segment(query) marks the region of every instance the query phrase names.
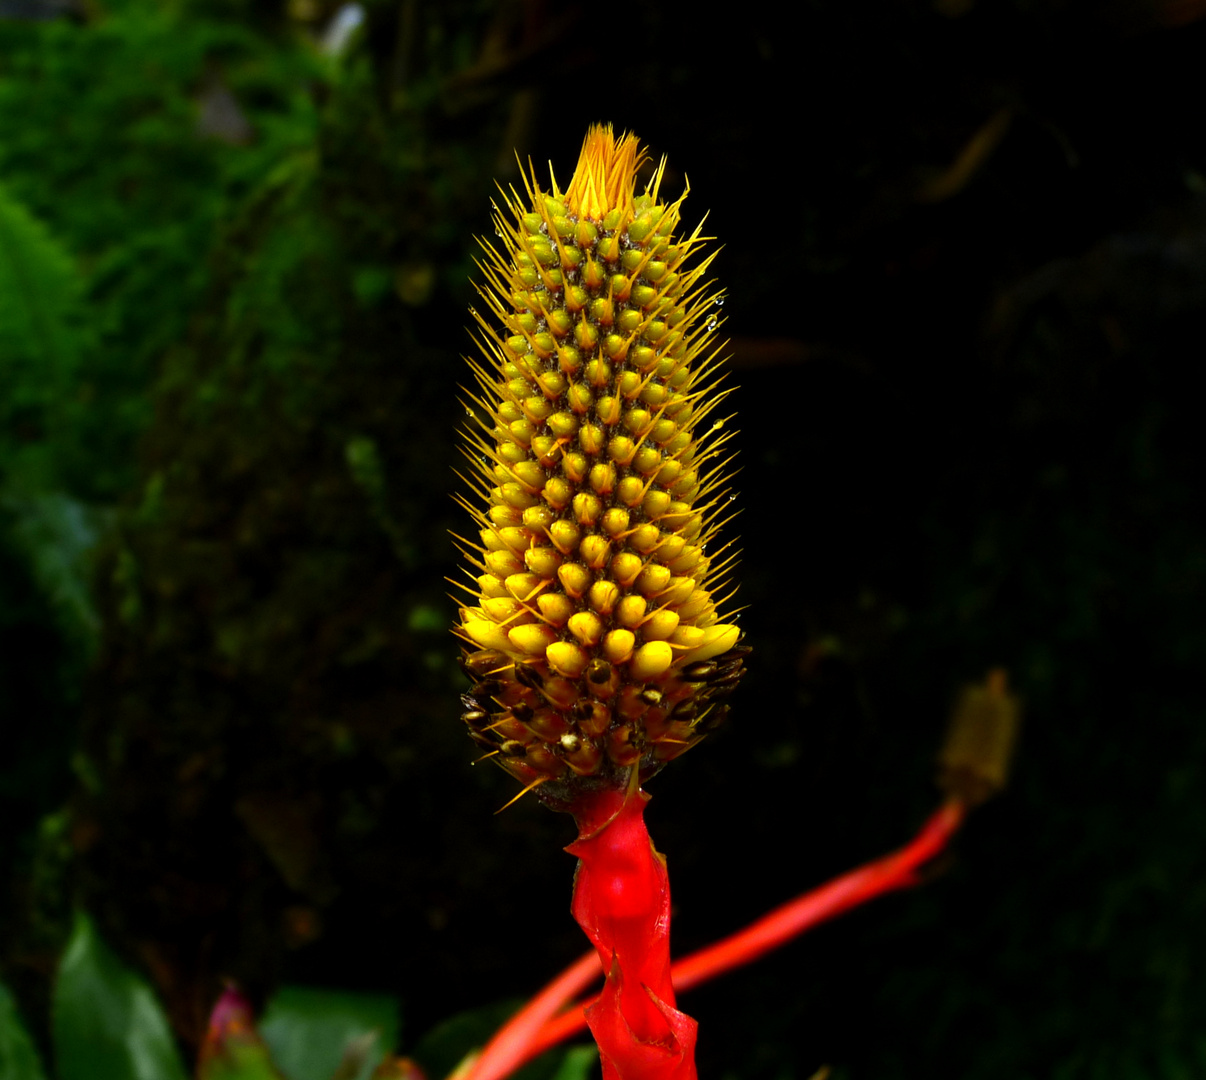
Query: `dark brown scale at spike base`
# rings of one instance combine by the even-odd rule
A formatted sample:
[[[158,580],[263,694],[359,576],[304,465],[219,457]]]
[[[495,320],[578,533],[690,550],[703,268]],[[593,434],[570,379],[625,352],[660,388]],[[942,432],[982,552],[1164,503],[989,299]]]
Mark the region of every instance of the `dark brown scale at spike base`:
[[[713,662],[705,662],[691,665],[685,669],[682,675],[683,680],[689,682],[708,682],[717,672],[719,667]]]
[[[542,190],[534,171],[524,176],[524,192],[505,191],[495,218],[500,247],[484,243],[482,308],[474,313],[480,355],[469,361],[476,383],[465,395],[474,423],[465,433],[471,493],[460,501],[474,516],[473,530],[458,542],[472,569],[456,632],[466,646],[461,666],[475,687],[463,698],[470,734],[493,741],[496,762],[551,803],[573,805],[576,791],[625,786],[634,767],[642,781],[697,742],[740,677],[745,655],[739,628],[722,612],[735,555],[718,534],[728,515],[729,420],[720,410],[729,390],[717,387],[723,347],[716,337],[723,298],[705,278],[712,256],[697,257],[707,238],[679,231],[682,200],[661,200],[662,163],[640,195],[634,185],[645,156],[635,138],[599,126],[590,131],[570,185]]]
[[[486,710],[476,707],[468,710],[462,714],[461,719],[467,726],[477,729],[482,727],[490,718],[490,714]]]
[[[510,660],[501,653],[493,650],[482,650],[472,653],[462,653],[459,659],[462,670],[473,682],[497,670],[504,668],[510,664]]]
[[[613,668],[606,661],[598,660],[592,660],[587,670],[587,678],[592,684],[601,685],[609,681],[612,675]]]
[[[670,719],[677,721],[688,721],[692,720],[698,715],[699,703],[696,698],[691,698],[680,702],[675,706],[670,715]]]
[[[710,681],[708,685],[710,693],[714,696],[717,692],[731,692],[738,684],[743,673],[742,671],[736,671],[724,677]]]
[[[474,686],[471,695],[481,707],[489,707],[490,700],[502,693],[505,684],[500,680],[496,679],[487,679],[479,682]]]
[[[522,684],[530,689],[540,689],[543,685],[543,678],[540,672],[528,664],[516,664],[514,668],[514,674],[516,679]]]

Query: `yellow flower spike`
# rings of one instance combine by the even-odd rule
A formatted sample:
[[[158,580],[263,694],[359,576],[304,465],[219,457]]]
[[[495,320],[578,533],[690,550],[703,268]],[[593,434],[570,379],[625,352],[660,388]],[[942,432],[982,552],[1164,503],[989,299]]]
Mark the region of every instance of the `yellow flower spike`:
[[[713,256],[695,257],[706,241],[699,229],[677,236],[683,197],[668,202],[659,197],[664,162],[638,194],[635,176],[648,159],[635,136],[596,125],[586,136],[576,170],[563,193],[554,178],[545,190],[531,168],[495,209],[498,246],[483,242],[481,305],[474,313],[479,356],[468,361],[476,384],[466,395],[474,420],[465,434],[473,495],[459,500],[473,514],[480,545],[464,542],[474,606],[463,607],[456,632],[464,643],[463,668],[475,684],[462,717],[477,745],[495,749],[490,758],[552,803],[571,805],[576,794],[604,783],[624,789],[635,766],[641,783],[705,733],[703,721],[739,682],[747,653],[737,626],[720,614],[733,557],[715,544],[725,495],[724,414],[714,412],[729,392],[718,387],[720,296],[704,278]]]

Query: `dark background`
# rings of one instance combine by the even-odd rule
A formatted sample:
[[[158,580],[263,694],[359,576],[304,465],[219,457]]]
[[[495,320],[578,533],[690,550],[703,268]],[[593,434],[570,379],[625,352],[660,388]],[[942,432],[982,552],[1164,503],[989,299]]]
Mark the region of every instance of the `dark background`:
[[[651,783],[650,827],[674,874],[677,952],[703,945],[805,888],[904,841],[937,801],[932,762],[957,688],[1002,664],[1026,709],[1011,788],[975,815],[926,888],[882,900],[682,999],[699,1024],[703,1076],[802,1080],[824,1061],[842,1078],[1183,1077],[1206,1068],[1203,619],[1206,567],[1200,391],[1194,391],[1206,328],[1206,5],[1186,0],[804,3],[785,15],[753,3],[709,15],[696,5],[372,1],[364,30],[338,58],[312,46],[333,12],[320,1],[185,0],[169,8],[133,0],[74,7],[0,0],[0,821],[0,973],[37,1029],[74,902],[86,905],[116,948],[155,981],[183,1044],[194,1047],[223,976],[236,976],[258,1000],[285,979],[401,994],[405,1047],[454,1012],[533,991],[584,948],[569,913],[571,823],[527,799],[496,816],[515,784],[474,757],[461,725],[447,577],[459,573],[447,531],[467,527],[452,499],[476,233],[489,236],[493,181],[518,182],[513,149],[568,178],[588,123],[609,120],[668,157],[665,192],[692,180],[684,217],[718,238],[738,421],[742,620],[754,652],[728,727]]]

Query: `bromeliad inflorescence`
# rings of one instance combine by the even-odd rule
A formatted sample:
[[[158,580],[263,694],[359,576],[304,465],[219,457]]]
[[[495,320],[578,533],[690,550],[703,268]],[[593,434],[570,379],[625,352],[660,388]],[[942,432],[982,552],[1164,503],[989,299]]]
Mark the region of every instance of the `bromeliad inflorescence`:
[[[469,362],[477,379],[467,451],[476,501],[462,500],[480,527],[477,541],[463,541],[462,550],[473,567],[472,603],[462,607],[457,633],[467,643],[462,665],[475,684],[462,715],[473,739],[528,788],[541,787],[545,801],[571,808],[576,792],[642,781],[694,744],[724,716],[724,698],[742,676],[739,628],[719,613],[717,591],[735,558],[714,542],[727,506],[724,418],[717,411],[729,391],[717,388],[719,306],[724,298],[703,279],[712,257],[692,260],[704,241],[699,229],[676,239],[682,198],[668,204],[659,198],[663,161],[641,195],[635,195],[635,175],[647,158],[631,133],[617,139],[609,126],[590,130],[568,188],[542,190],[534,172],[524,176],[525,198],[512,188],[494,214],[502,249],[485,242],[483,310],[475,311],[481,355]]]
[[[691,260],[703,241],[698,228],[683,240],[675,237],[682,198],[667,204],[658,199],[664,162],[638,197],[635,176],[645,159],[635,137],[597,126],[589,131],[570,185],[542,191],[534,171],[524,177],[525,200],[512,188],[494,217],[502,248],[485,243],[483,311],[475,313],[481,357],[469,361],[477,379],[467,451],[477,502],[461,500],[477,520],[480,542],[461,541],[476,572],[456,631],[466,644],[462,665],[474,684],[462,716],[474,740],[546,803],[574,814],[580,837],[568,850],[579,858],[572,911],[594,945],[607,978],[602,995],[585,1013],[600,1050],[605,1080],[692,1080],[696,1023],[676,1008],[669,949],[670,897],[665,860],[653,849],[643,820],[645,779],[698,741],[726,710],[721,701],[740,680],[745,653],[737,626],[718,615],[715,588],[734,558],[713,542],[726,508],[723,418],[716,413],[727,392],[716,387],[719,294],[703,278],[711,259]]]

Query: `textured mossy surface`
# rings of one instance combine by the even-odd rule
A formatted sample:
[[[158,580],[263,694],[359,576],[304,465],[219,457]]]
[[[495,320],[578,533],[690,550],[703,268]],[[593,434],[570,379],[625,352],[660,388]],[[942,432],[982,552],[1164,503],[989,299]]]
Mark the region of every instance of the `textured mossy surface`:
[[[120,953],[153,978],[182,1044],[194,1046],[223,976],[238,977],[259,1001],[284,978],[402,995],[406,1045],[457,1010],[530,992],[583,948],[569,915],[571,822],[527,800],[494,817],[515,783],[474,757],[461,725],[446,576],[455,573],[453,475],[475,233],[489,232],[492,181],[516,178],[512,149],[569,171],[588,123],[608,119],[669,156],[668,196],[692,178],[687,218],[710,207],[737,382],[742,623],[755,650],[728,726],[651,782],[650,831],[671,862],[677,952],[703,944],[812,884],[904,841],[935,801],[932,760],[958,686],[1004,665],[1027,711],[1011,789],[977,813],[924,889],[883,900],[681,1000],[700,1023],[700,1070],[724,1077],[807,1077],[823,1061],[842,1077],[1181,1077],[1203,1068],[1203,716],[1204,464],[1193,375],[1206,324],[1206,134],[1195,114],[1205,27],[1184,4],[809,4],[787,17],[754,7],[709,20],[675,4],[628,9],[614,35],[586,5],[373,3],[347,55],[323,58],[306,42],[328,13],[313,5],[178,4],[170,10],[129,0],[43,22],[0,17],[0,418],[0,706],[7,743],[0,759],[0,974],[35,1029],[77,899]],[[18,241],[32,275],[4,271]]]

